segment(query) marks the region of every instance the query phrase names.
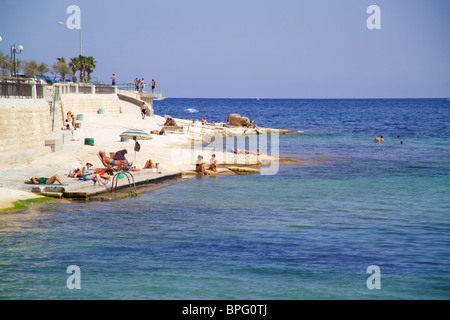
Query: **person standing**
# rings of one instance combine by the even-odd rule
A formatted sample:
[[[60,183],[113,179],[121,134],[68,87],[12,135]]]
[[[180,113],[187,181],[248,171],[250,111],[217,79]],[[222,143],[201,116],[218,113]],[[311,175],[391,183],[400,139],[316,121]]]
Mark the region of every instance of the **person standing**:
[[[144,119],[145,121],[145,117],[147,113],[147,106],[145,102],[143,102],[141,106],[141,111],[142,119]]]
[[[135,91],[139,91],[139,89],[140,81],[137,77],[134,82],[135,86]]]
[[[143,93],[142,92],[144,91],[145,85],[144,78],[142,78],[140,82],[140,87],[139,92]]]
[[[152,93],[153,93],[156,86],[156,83],[154,79],[152,79],[152,84],[151,82],[152,88]]]
[[[115,86],[116,84],[116,77],[114,73],[111,78],[112,80],[112,85]]]

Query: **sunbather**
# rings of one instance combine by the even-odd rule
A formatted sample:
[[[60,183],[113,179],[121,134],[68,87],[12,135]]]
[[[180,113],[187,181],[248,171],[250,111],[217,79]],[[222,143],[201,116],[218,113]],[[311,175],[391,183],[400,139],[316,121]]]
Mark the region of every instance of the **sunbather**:
[[[23,182],[26,184],[52,184],[56,181],[61,184],[64,184],[61,180],[59,175],[57,174],[56,174],[49,178],[36,176],[34,176],[30,177],[30,179]]]
[[[99,154],[99,156],[104,165],[111,166],[111,167],[116,166],[127,166],[131,165],[132,163],[129,164],[127,161],[119,160],[115,160],[107,156],[106,155],[104,151],[100,151]]]
[[[159,163],[154,162],[150,159],[148,160],[147,160],[145,165],[144,165],[143,169],[156,169],[154,168],[158,169],[159,167]]]
[[[71,170],[68,175],[68,177],[77,178],[77,177],[82,178],[83,176],[83,174],[81,170],[82,169],[76,168],[72,170]]]
[[[124,149],[116,152],[113,157],[114,160],[120,160],[124,161],[129,165],[130,165],[133,163],[129,163],[125,156],[127,153],[127,151],[128,150]]]
[[[176,126],[176,125],[175,121],[171,118],[167,118],[164,124],[162,125],[165,126]]]
[[[237,149],[233,149],[232,152],[238,154],[247,154],[260,155],[260,153],[259,152],[255,152],[247,150]]]
[[[150,134],[162,135],[166,135],[165,130],[163,127],[161,130],[156,130],[150,131]]]
[[[85,181],[89,180],[93,180],[95,184],[96,181],[100,182],[99,183],[99,185],[107,185],[101,180],[101,176],[97,173],[93,173],[89,172],[89,168],[92,167],[92,164],[88,162],[85,167],[84,166],[82,172],[83,176],[83,180]]]

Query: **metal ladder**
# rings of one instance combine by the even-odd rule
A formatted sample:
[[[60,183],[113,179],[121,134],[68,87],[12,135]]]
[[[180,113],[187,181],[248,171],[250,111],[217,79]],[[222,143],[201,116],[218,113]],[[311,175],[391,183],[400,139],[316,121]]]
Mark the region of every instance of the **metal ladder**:
[[[123,175],[127,177],[130,190],[131,196],[135,196],[137,197],[136,185],[135,184],[134,177],[130,172],[122,171],[115,174],[112,181],[111,191],[109,192],[116,192],[117,190],[117,186],[119,178],[118,175],[122,174]],[[131,176],[131,181],[130,179]],[[133,184],[133,188],[132,186]]]

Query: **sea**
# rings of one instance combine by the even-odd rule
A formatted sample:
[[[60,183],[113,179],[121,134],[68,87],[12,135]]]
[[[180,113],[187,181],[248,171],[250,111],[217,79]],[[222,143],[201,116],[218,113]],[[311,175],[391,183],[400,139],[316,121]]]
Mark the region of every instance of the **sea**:
[[[41,299],[122,300],[136,299],[167,300],[420,300],[450,299],[450,99],[167,99],[154,102],[155,114],[226,122],[229,114],[236,113],[250,118],[260,127],[287,129],[297,133],[278,136],[277,152],[282,157],[299,161],[281,163],[274,174],[208,176],[178,180],[166,186],[131,197],[111,201],[77,202],[50,201],[21,211],[0,214],[0,299],[27,300]],[[198,113],[185,113],[186,108],[196,108]],[[376,136],[383,136],[384,142],[374,143]]]

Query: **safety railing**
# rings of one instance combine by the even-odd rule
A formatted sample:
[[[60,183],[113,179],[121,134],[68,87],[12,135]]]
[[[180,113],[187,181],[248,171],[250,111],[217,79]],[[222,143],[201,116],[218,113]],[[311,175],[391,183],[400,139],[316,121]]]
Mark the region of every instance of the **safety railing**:
[[[115,86],[98,84],[73,83],[58,83],[52,86],[55,87],[59,87],[61,95],[76,94],[74,95],[82,94],[80,95],[91,94],[116,94],[116,90],[117,90]]]
[[[32,98],[32,86],[27,80],[17,79],[2,79],[0,82],[0,96],[3,97],[28,98]]]

